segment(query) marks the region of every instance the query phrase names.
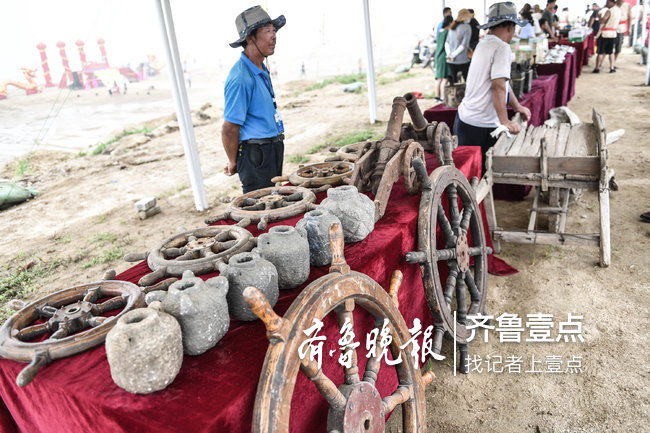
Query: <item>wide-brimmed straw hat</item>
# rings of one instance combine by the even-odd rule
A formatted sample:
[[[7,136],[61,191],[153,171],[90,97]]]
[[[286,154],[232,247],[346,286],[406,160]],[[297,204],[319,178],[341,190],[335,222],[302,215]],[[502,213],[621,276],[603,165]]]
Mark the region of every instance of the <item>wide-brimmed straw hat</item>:
[[[257,5],[246,10],[236,17],[235,23],[239,36],[238,40],[229,45],[234,48],[241,46],[245,39],[256,29],[271,24],[275,27],[276,31],[286,24],[286,20],[283,14],[276,18],[277,19],[272,20],[266,11],[261,6]]]
[[[481,26],[482,30],[493,27],[507,21],[512,22],[523,27],[528,23],[526,20],[519,20],[517,17],[517,9],[514,3],[510,2],[499,2],[501,3],[496,3],[490,6],[489,10],[487,23]]]
[[[459,9],[458,15],[455,20],[455,21],[459,22],[463,22],[466,20],[471,18],[471,14],[468,9],[461,9],[460,11]]]

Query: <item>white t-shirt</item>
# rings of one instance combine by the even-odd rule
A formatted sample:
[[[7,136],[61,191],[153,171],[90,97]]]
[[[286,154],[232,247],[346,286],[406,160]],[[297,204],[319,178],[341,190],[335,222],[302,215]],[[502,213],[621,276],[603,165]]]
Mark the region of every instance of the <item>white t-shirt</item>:
[[[510,80],[511,62],[512,54],[510,45],[494,35],[488,34],[477,46],[471,61],[467,79],[465,95],[458,109],[458,115],[463,122],[473,126],[487,128],[498,127],[500,123],[492,98],[492,80],[502,78]]]

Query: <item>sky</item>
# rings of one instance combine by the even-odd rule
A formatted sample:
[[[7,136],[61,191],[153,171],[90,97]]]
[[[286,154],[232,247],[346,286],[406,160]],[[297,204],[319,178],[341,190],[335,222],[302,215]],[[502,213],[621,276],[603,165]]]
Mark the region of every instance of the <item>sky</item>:
[[[22,78],[21,66],[38,69],[37,81],[43,82],[37,43],[44,42],[54,83],[60,79],[63,69],[56,43],[62,40],[66,45],[66,53],[73,71],[81,68],[75,41],[83,40],[88,61],[101,61],[96,39],[104,38],[110,66],[129,65],[133,68],[153,53],[159,61],[166,61],[159,23],[154,0],[5,0],[1,2],[3,24],[0,28],[0,81]],[[331,0],[324,2],[301,0],[257,0],[274,18],[281,14],[286,16],[287,24],[279,33],[275,56],[270,60],[284,79],[299,79],[302,62],[308,74],[322,76],[358,72],[360,62],[365,65],[365,47],[362,0]],[[216,81],[223,81],[228,70],[238,57],[240,50],[230,48],[228,44],[237,38],[234,22],[235,16],[243,10],[253,5],[256,1],[170,0],[180,54],[191,68],[210,68],[217,74]],[[388,0],[369,0],[376,65],[407,63],[413,46],[428,34],[441,18],[442,1]],[[482,23],[483,0],[467,0],[462,2],[446,1],[455,13],[462,7],[474,8]],[[584,1],[559,2],[560,7],[567,3],[575,12],[584,10]],[[515,1],[519,7],[525,2]]]

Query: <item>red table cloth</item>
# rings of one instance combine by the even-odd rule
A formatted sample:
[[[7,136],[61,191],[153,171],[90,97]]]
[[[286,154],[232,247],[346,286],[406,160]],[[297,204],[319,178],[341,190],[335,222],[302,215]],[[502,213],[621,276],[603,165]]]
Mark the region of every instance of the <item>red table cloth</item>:
[[[572,53],[567,53],[563,63],[539,64],[537,68],[538,75],[549,75],[556,74],[558,75],[556,99],[555,106],[566,106],[569,100],[571,100],[575,93],[575,83],[577,72],[576,65],[573,64],[577,62],[577,51]]]
[[[0,427],[5,431],[65,433],[87,431],[118,432],[156,431],[175,432],[250,432],[253,406],[260,373],[268,345],[264,326],[261,321],[243,322],[231,320],[229,331],[217,345],[200,356],[185,356],[179,375],[166,389],[149,395],[133,395],[117,387],[112,380],[103,345],[72,357],[56,361],[43,367],[32,384],[20,389],[14,379],[27,364],[0,359],[0,395],[6,407],[5,412],[0,405]],[[369,276],[387,289],[391,273],[396,269],[403,271],[403,281],[399,294],[400,310],[410,328],[418,317],[424,328],[432,323],[423,288],[419,266],[407,264],[403,258],[405,253],[417,249],[416,230],[420,195],[408,195],[401,179],[393,189],[386,213],[363,242],[345,245],[345,257],[351,268]],[[326,428],[327,405],[312,383],[299,373],[292,402],[291,432],[324,432]],[[337,362],[338,352],[332,359],[327,356],[328,346],[337,348],[338,328],[325,320],[326,327],[321,334],[328,336],[323,352],[323,372],[337,384],[343,383],[343,370]],[[464,147],[454,151],[455,165],[468,177],[480,175],[481,156],[479,147]],[[309,280],[298,289],[280,292],[280,297],[274,309],[281,316],[307,284],[328,272],[328,267],[312,267]],[[383,397],[392,392],[397,386],[394,370],[383,364],[377,386]],[[363,312],[355,312],[355,340],[360,342],[359,370],[363,372],[365,364],[365,335],[357,332],[358,324],[363,330]],[[118,275],[116,279],[135,282],[149,270],[145,261]],[[505,274],[517,271],[490,255],[489,268]],[[269,225],[295,225],[303,215]],[[434,156],[426,153],[427,164],[430,172],[436,165]],[[490,245],[485,213],[481,206],[482,216],[487,238]],[[254,225],[249,228],[255,236],[259,233]],[[217,274],[207,274],[200,277],[207,279]]]
[[[555,107],[555,100],[557,81],[557,75],[543,75],[532,81],[531,90],[521,98],[520,103],[531,110],[531,118],[529,123],[535,126],[540,126],[548,117],[549,110]],[[423,113],[425,118],[429,121],[446,122],[452,132],[457,112],[457,108],[451,108],[443,104],[439,104],[428,109]],[[509,116],[512,117],[515,112],[509,107]]]

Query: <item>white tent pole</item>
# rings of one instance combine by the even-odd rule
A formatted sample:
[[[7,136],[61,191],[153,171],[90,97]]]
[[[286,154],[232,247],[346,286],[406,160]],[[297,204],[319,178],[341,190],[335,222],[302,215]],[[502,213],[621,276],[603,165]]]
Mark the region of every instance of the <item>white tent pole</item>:
[[[377,109],[374,64],[372,42],[369,11],[369,0],[363,0],[363,7],[365,28],[367,57],[367,78],[369,98],[370,123],[373,124],[378,120]]]
[[[646,0],[643,4],[643,19],[641,19],[641,51],[643,51],[643,47],[645,47],[645,35],[646,31],[645,26],[648,19],[648,0]],[[643,52],[639,58],[641,62],[642,65],[643,63]]]
[[[639,19],[638,15],[635,19],[636,21],[634,24],[634,31],[632,45],[633,49],[638,39],[639,33]],[[642,0],[637,0],[636,4],[637,8],[637,14],[640,12],[638,6],[640,6],[640,1]]]
[[[483,23],[487,23],[488,12],[487,7],[487,0],[483,0],[483,11],[484,19]]]
[[[191,184],[193,192],[196,209],[202,211],[208,208],[200,164],[186,91],[183,75],[169,0],[154,0],[159,18],[172,85],[172,91],[176,107],[177,117],[181,134]]]

